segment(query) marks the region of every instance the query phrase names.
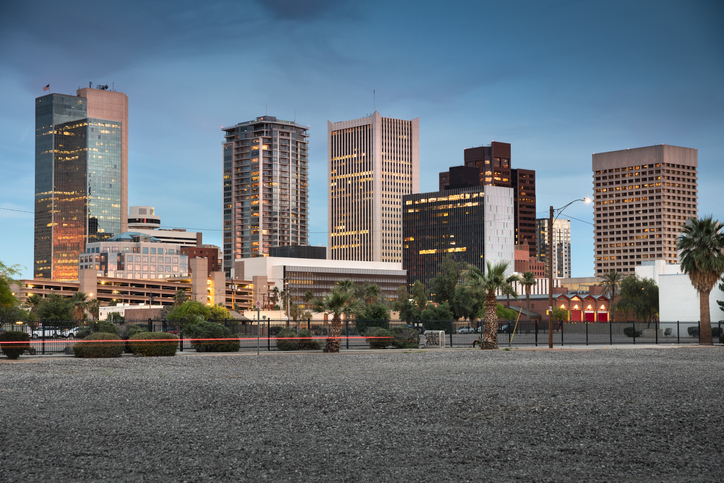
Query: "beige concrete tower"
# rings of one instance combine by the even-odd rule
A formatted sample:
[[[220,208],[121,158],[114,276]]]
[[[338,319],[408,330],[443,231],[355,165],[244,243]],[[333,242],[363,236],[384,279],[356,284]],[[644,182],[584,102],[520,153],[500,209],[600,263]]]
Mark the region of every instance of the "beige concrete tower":
[[[328,242],[330,259],[402,263],[402,196],[419,192],[419,117],[410,121],[382,117],[376,110],[371,116],[350,121],[328,122]]]
[[[592,155],[595,209],[595,274],[600,277],[613,269],[625,277],[634,273],[634,267],[645,261],[661,259],[669,263],[678,263],[678,254],[676,248],[676,238],[682,226],[689,218],[697,216],[698,197],[697,178],[698,154],[696,149],[664,145],[646,147],[596,154]]]

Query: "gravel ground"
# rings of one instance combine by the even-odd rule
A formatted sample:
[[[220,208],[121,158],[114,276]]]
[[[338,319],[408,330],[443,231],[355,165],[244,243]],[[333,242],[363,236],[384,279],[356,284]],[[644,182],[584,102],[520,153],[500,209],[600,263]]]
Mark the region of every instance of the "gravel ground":
[[[724,481],[724,422],[720,376],[724,367],[724,349],[710,348],[561,351],[532,350],[494,351],[464,350],[320,354],[289,353],[214,355],[187,354],[169,358],[124,357],[119,359],[28,358],[0,363],[0,409],[3,440],[0,450],[0,481],[444,481]]]

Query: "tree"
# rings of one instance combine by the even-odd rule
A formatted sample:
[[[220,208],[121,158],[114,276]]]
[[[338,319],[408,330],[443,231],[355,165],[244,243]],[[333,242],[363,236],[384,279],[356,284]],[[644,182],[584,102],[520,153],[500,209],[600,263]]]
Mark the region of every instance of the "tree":
[[[501,262],[494,265],[487,261],[485,274],[475,267],[471,267],[466,273],[467,283],[485,299],[484,306],[484,325],[481,344],[481,349],[498,349],[497,336],[497,304],[496,291],[502,288],[506,283],[505,272],[508,266],[508,262]]]
[[[43,299],[38,306],[38,319],[45,321],[68,321],[73,319],[73,311],[74,307],[70,298],[64,298],[54,293],[50,293],[47,298]]]
[[[226,307],[221,304],[217,304],[209,308],[209,320],[216,320],[214,321],[230,319],[231,315],[229,311]]]
[[[378,285],[374,284],[366,284],[363,289],[363,294],[365,302],[367,305],[376,304],[380,300],[381,296],[381,291]]]
[[[430,282],[430,291],[432,295],[432,300],[437,303],[447,302],[452,304],[455,297],[455,291],[461,278],[462,274],[467,267],[467,264],[463,262],[456,262],[450,254],[444,256],[442,261],[438,268],[438,273]]]
[[[615,298],[617,294],[618,287],[622,280],[622,276],[613,269],[606,274],[602,278],[603,294],[609,298],[611,310],[611,322],[615,322],[615,310],[614,308]]]
[[[411,293],[411,297],[415,306],[417,307],[418,311],[424,310],[427,305],[427,296],[425,292],[424,285],[419,281],[415,281],[412,288]]]
[[[658,300],[659,292],[658,287],[653,280],[646,278],[640,279],[634,274],[624,278],[621,282],[619,292],[620,300],[616,305],[617,310],[624,311],[632,314],[636,319],[647,322],[647,326],[658,318]]]
[[[80,291],[73,294],[70,298],[70,302],[72,305],[73,320],[78,321],[83,321],[85,317],[85,310],[88,306],[89,300],[88,296],[84,292]]]
[[[20,275],[21,266],[16,264],[11,266],[6,265],[2,262],[0,262],[0,307],[7,307],[5,308],[15,307],[19,302],[11,290],[10,285],[14,281],[13,277]]]
[[[530,323],[530,297],[531,287],[537,284],[537,282],[533,273],[529,271],[528,272],[524,272],[520,280],[521,285],[523,285],[525,291],[526,297],[526,307],[528,323]]]
[[[478,318],[480,311],[483,309],[484,299],[477,290],[467,284],[460,284],[456,287],[455,296],[451,308],[455,319],[463,318],[469,320],[471,324]]]
[[[686,222],[677,239],[677,245],[682,271],[688,275],[692,284],[699,294],[700,326],[700,345],[713,345],[709,308],[709,296],[712,289],[724,272],[724,235],[721,231],[723,226],[720,222],[710,216],[700,219],[692,218]]]
[[[514,282],[520,282],[520,278],[517,274],[513,274],[506,279],[506,286],[502,290],[502,294],[506,296],[507,301],[506,306],[509,310],[510,306],[510,297],[512,296],[517,299],[518,294],[513,285]]]
[[[323,298],[315,300],[312,305],[312,309],[316,312],[321,313],[331,313],[333,317],[330,327],[330,333],[325,346],[324,352],[338,353],[341,339],[341,318],[342,314],[348,315],[353,312],[355,308],[353,291],[338,285],[332,289],[331,294],[325,294]]]
[[[96,299],[93,299],[88,302],[87,309],[90,314],[92,318],[92,320],[98,320],[99,316],[100,300]]]
[[[450,330],[450,323],[453,319],[453,314],[447,302],[443,302],[436,305],[434,303],[430,302],[420,314],[420,319],[423,324],[423,328],[429,330]]]
[[[189,300],[177,306],[168,313],[167,317],[168,321],[177,322],[182,322],[188,319],[192,316],[199,316],[208,321],[211,317],[211,309],[203,303],[197,301]]]
[[[189,300],[189,297],[185,290],[180,289],[179,288],[174,295],[174,306],[178,307],[184,303]]]

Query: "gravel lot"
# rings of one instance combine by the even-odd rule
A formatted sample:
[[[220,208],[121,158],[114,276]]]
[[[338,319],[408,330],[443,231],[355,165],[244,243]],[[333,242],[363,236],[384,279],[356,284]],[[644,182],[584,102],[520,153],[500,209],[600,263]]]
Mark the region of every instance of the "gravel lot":
[[[285,353],[214,355],[187,354],[169,358],[135,358],[96,360],[21,357],[20,361],[0,363],[0,409],[3,440],[0,450],[0,481],[392,481],[724,481],[724,424],[721,377],[724,367],[724,348],[682,348],[573,351],[521,350],[484,352],[475,350],[313,354]]]

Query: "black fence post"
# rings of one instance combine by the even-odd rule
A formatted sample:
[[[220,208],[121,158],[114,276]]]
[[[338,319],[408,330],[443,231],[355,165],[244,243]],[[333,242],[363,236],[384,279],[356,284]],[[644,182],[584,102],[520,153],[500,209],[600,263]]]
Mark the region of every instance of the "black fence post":
[[[588,322],[585,322],[586,326],[585,325],[586,339],[586,345],[589,345],[589,341],[588,326],[589,326]]]
[[[677,344],[681,343],[680,342],[680,325],[678,319],[677,321]]]
[[[349,322],[347,318],[345,318],[345,331],[346,345],[346,349],[349,349]]]
[[[180,352],[183,352],[184,348],[184,340],[183,331],[182,328],[179,332],[179,338],[180,348]]]
[[[307,323],[307,330],[310,331],[311,331],[311,320],[312,319],[308,318]]]
[[[535,323],[535,345],[537,348],[538,342],[538,321],[536,318]]]
[[[148,318],[148,332],[153,332],[153,323],[151,318]]]
[[[163,332],[167,332],[168,328],[167,318],[165,316],[162,321],[162,330]]]
[[[659,323],[658,321],[659,320],[655,321],[655,344],[658,344],[658,337]]]
[[[45,326],[44,322],[41,322],[41,332],[42,344],[42,348],[41,353],[44,354],[45,354]]]
[[[612,345],[613,344],[612,339],[612,322],[609,316],[609,327],[610,345]]]
[[[697,325],[698,331],[697,329],[698,335],[698,339],[699,345],[701,342],[701,325],[700,321],[697,321]]]
[[[559,321],[560,326],[561,340],[561,347],[563,347],[564,343],[564,325],[563,321]]]
[[[633,343],[635,346],[636,342],[636,334],[635,321],[632,321],[633,335]]]
[[[453,322],[451,321],[449,322],[450,330],[450,346],[452,349],[453,345]]]
[[[267,319],[267,337],[268,347],[268,351],[271,351],[271,336],[270,325],[271,319]]]

